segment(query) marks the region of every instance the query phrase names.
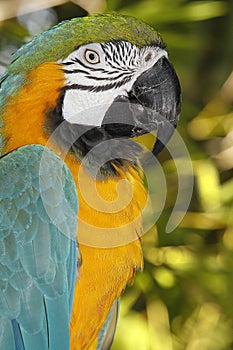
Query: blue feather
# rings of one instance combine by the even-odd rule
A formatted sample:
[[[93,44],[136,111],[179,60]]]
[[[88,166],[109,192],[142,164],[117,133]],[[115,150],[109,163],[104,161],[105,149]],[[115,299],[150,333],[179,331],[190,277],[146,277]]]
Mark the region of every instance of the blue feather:
[[[0,348],[6,350],[21,350],[20,348],[18,349],[16,347],[15,338],[14,340],[14,335],[11,322],[10,320],[5,319],[1,318],[3,319],[0,319],[0,343],[1,347]]]
[[[8,154],[0,159],[0,284],[0,349],[9,350],[55,350],[59,349],[68,350],[70,342],[69,328],[77,270],[76,252],[77,248],[76,238],[77,210],[77,195],[75,185],[69,170],[60,158],[43,146],[35,145],[28,145]],[[62,193],[56,194],[57,188]],[[46,158],[46,162],[41,160]],[[57,181],[52,181],[53,177]]]
[[[49,349],[53,350],[62,349],[70,349],[69,334],[69,325],[70,321],[69,308],[69,297],[67,292],[61,296],[54,299],[49,298],[45,298],[46,309],[49,334]]]
[[[21,327],[23,345],[25,350],[31,349],[36,350],[44,350],[49,349],[48,334],[47,324],[45,315],[43,315],[43,318],[42,327],[40,331],[35,333],[29,333],[24,330],[25,329]],[[18,350],[18,348],[15,349]]]
[[[115,300],[110,310],[104,325],[100,331],[98,337],[98,342],[96,350],[109,350],[112,344],[116,328],[117,321],[118,317],[118,309],[119,311],[120,300],[117,301]]]
[[[14,318],[11,322],[13,333],[14,334],[15,348],[18,350],[25,350],[24,344],[23,343],[22,336],[18,323]]]

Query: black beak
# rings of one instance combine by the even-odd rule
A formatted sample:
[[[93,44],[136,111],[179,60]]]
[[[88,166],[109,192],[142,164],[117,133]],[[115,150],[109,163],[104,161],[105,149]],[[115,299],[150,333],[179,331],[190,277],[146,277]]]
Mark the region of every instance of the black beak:
[[[157,61],[155,65],[140,75],[133,85],[128,97],[122,96],[117,97],[114,102],[110,107],[105,116],[102,126],[111,137],[136,137],[149,132],[156,131],[157,135],[157,139],[153,151],[154,154],[159,153],[170,139],[177,125],[181,108],[181,90],[179,80],[173,67],[164,55]]]

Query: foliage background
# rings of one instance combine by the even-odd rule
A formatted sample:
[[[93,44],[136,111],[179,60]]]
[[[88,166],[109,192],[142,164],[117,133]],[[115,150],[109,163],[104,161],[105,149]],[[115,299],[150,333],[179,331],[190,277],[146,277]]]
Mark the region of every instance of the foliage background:
[[[233,181],[232,177],[233,155],[233,114],[232,110],[233,90],[233,1],[160,0],[108,0],[74,1],[38,0],[31,2],[27,0],[0,0],[0,68],[2,72],[10,61],[10,54],[23,43],[61,20],[84,15],[88,12],[105,12],[114,11],[134,16],[154,26],[162,35],[168,47],[170,58],[176,68],[181,82],[183,95],[183,107],[180,124],[178,130],[182,136],[191,155],[194,170],[195,182],[193,195],[189,210],[179,226],[170,234],[164,234],[166,224],[176,197],[177,176],[173,163],[166,151],[162,152],[159,158],[163,166],[168,185],[168,194],[165,208],[157,223],[143,239],[145,266],[143,273],[138,273],[133,287],[128,287],[122,299],[118,326],[112,350],[145,350],[233,350],[233,218]]]

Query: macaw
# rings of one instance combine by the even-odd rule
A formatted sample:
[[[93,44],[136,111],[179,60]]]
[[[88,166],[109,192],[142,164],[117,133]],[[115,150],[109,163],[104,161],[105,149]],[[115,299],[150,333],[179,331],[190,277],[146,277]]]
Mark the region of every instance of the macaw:
[[[147,190],[138,158],[144,143],[143,137],[151,132],[156,131],[151,147],[153,154],[157,154],[167,142],[178,122],[181,102],[179,81],[160,36],[153,28],[131,17],[114,14],[104,14],[77,18],[60,23],[23,46],[13,55],[13,61],[1,78],[0,99],[0,322],[0,349],[9,350],[74,349],[109,349],[113,339],[117,318],[118,302],[127,284],[133,281],[136,271],[142,269],[143,263],[140,235],[142,228],[141,213],[147,202]]]

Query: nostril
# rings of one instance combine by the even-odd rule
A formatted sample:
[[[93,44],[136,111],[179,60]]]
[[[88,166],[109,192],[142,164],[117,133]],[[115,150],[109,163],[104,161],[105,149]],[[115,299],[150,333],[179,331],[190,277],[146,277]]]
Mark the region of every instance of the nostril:
[[[151,59],[152,55],[152,53],[151,52],[147,53],[147,55],[145,57],[145,61],[147,62]]]

